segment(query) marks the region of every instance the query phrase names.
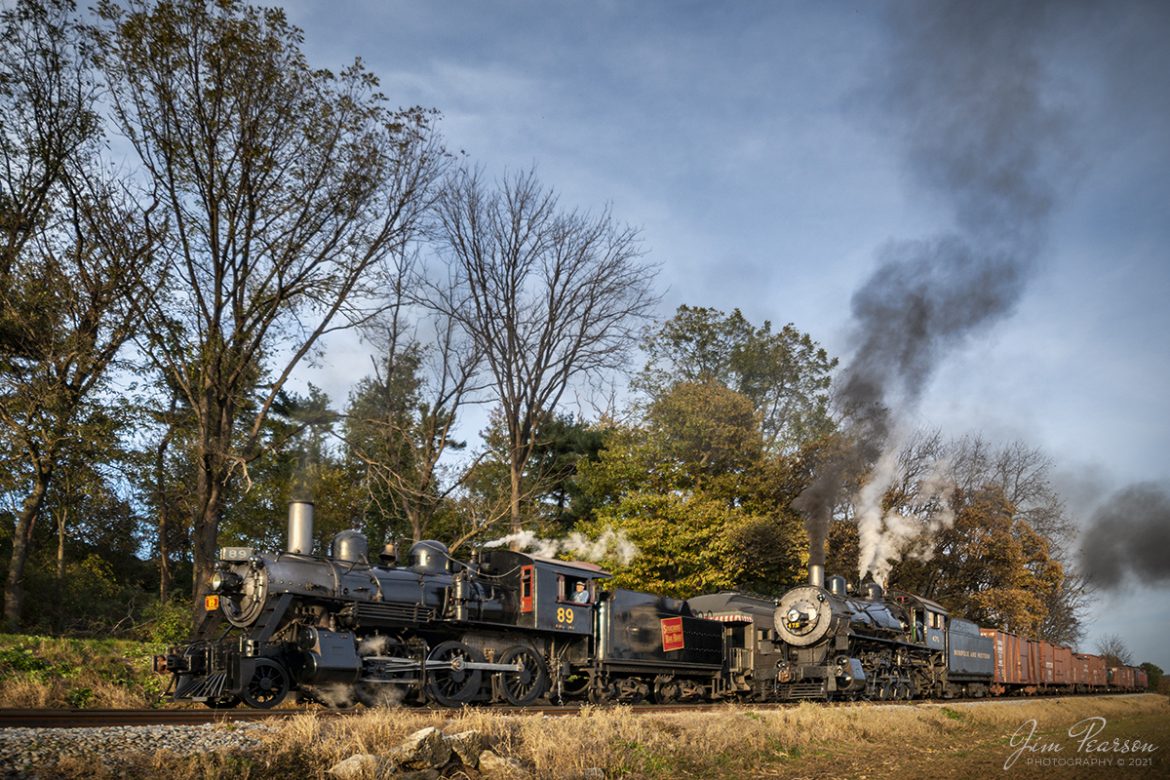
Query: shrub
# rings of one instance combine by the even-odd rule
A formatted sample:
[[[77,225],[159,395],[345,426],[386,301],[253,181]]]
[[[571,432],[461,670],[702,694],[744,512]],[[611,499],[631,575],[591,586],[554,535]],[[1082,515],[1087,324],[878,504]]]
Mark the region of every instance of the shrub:
[[[191,611],[189,605],[175,602],[162,602],[154,600],[142,610],[142,620],[134,632],[139,639],[156,644],[165,645],[180,643],[188,639],[191,633]]]

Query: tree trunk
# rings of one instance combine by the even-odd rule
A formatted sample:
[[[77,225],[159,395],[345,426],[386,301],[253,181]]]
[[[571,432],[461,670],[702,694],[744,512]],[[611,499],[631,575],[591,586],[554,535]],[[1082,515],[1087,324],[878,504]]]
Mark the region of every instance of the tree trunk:
[[[517,451],[513,450],[510,465],[510,501],[511,535],[517,535],[522,529],[522,524],[520,504],[521,494],[521,485],[523,462],[519,459]],[[521,549],[519,539],[513,539],[509,548],[517,552]]]
[[[417,542],[423,539],[423,525],[421,516],[418,510],[410,504],[410,500],[408,497],[404,509],[412,530],[412,538],[413,542]]]
[[[169,547],[168,543],[170,507],[166,489],[165,458],[173,428],[169,428],[156,449],[155,472],[155,489],[158,506],[158,542],[160,583],[159,588],[159,598],[161,603],[166,603],[169,595],[171,576],[169,561]],[[173,396],[171,400],[170,417],[174,415],[176,401]]]
[[[234,408],[230,402],[219,399],[209,390],[205,390],[201,415],[204,420],[213,420],[202,437],[198,463],[195,509],[192,526],[193,579],[192,583],[194,627],[198,627],[204,616],[204,598],[209,592],[209,585],[217,560],[217,540],[225,487],[231,469],[225,454],[231,451]]]
[[[159,507],[158,522],[159,552],[159,574],[160,578],[159,591],[160,602],[166,603],[168,599],[172,574],[169,563],[169,549],[167,541],[169,530],[169,508],[164,504]]]
[[[17,629],[20,623],[24,596],[24,570],[31,544],[33,529],[43,501],[51,472],[38,470],[32,492],[25,498],[14,532],[12,553],[5,585],[4,598],[4,621],[10,631]]]
[[[200,461],[197,484],[197,508],[193,519],[192,534],[193,568],[192,593],[194,597],[193,612],[194,625],[198,626],[204,615],[204,598],[209,592],[209,585],[216,561],[217,540],[222,498],[222,470],[216,468],[213,457],[204,456]]]
[[[56,577],[59,583],[64,580],[65,570],[65,542],[68,514],[68,510],[63,508],[60,513],[57,520],[57,545],[56,568]]]

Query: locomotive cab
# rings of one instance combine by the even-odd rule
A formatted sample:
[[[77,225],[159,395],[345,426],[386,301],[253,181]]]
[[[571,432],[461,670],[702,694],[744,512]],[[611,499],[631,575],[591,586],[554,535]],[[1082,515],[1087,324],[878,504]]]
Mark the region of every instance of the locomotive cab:
[[[611,575],[594,564],[582,562],[565,562],[513,551],[492,549],[483,553],[483,573],[485,577],[514,582],[518,598],[516,625],[525,628],[586,636],[592,633],[594,608],[601,594],[600,582]],[[578,584],[582,585],[586,600],[574,599]]]
[[[902,592],[891,592],[890,601],[902,607],[905,611],[906,619],[907,641],[940,652],[946,648],[946,630],[949,613],[943,606],[929,599]]]

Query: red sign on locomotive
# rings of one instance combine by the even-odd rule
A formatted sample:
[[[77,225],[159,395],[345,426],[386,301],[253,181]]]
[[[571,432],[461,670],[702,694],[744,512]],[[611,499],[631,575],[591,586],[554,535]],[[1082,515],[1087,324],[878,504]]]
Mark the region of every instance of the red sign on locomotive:
[[[682,623],[682,617],[661,618],[661,627],[663,651],[666,652],[684,649],[685,644]]]

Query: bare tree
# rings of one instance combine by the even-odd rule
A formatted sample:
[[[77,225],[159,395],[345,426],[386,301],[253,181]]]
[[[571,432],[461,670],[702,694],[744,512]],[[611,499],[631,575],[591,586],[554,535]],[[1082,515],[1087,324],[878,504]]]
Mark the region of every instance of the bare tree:
[[[142,220],[104,176],[99,155],[100,131],[94,110],[98,89],[83,55],[82,34],[70,2],[26,0],[0,13],[0,236],[0,423],[21,493],[4,593],[4,621],[17,625],[23,609],[24,572],[35,525],[64,456],[88,440],[84,428],[102,415],[96,397],[103,387],[108,371],[138,323],[133,303],[138,281],[150,284],[150,232],[133,227]]]
[[[429,286],[426,304],[459,324],[482,351],[508,436],[511,528],[514,533],[522,529],[522,474],[537,444],[536,427],[544,415],[554,410],[572,381],[621,365],[635,341],[637,325],[652,313],[656,300],[650,289],[656,269],[640,261],[638,231],[617,225],[608,210],[598,215],[560,210],[556,194],[540,185],[534,171],[507,177],[492,191],[476,172],[463,171],[451,179],[438,205],[444,255],[449,261],[450,279]]]
[[[81,59],[73,3],[69,0],[21,0],[0,15],[0,109],[3,120],[0,133],[0,164],[3,176],[0,194],[0,332],[6,350],[18,344],[22,329],[19,313],[11,313],[9,295],[24,247],[41,233],[45,218],[60,197],[67,166],[84,150],[91,148],[99,127],[93,106],[97,90]],[[17,316],[18,322],[9,323],[8,316]]]
[[[1084,634],[1081,618],[1091,606],[1095,590],[1081,574],[1063,567],[1064,576],[1060,588],[1046,594],[1045,603],[1046,613],[1039,627],[1039,636],[1055,644],[1073,646],[1079,644]]]
[[[279,9],[258,9],[233,0],[156,2],[99,3],[100,28],[95,34],[117,124],[136,152],[169,220],[166,258],[172,284],[147,303],[144,349],[180,391],[195,420],[197,461],[192,539],[196,596],[204,593],[214,563],[221,508],[232,483],[260,453],[261,432],[271,407],[295,368],[328,333],[363,322],[380,308],[377,302],[393,271],[384,261],[403,251],[430,202],[430,191],[443,157],[432,129],[432,113],[418,109],[389,111],[373,77],[359,61],[337,74],[310,68],[301,51],[302,36]]]
[[[1053,462],[1051,457],[1041,449],[1017,440],[999,448],[994,463],[994,477],[1009,499],[1019,507],[1021,513],[1031,526],[1046,536],[1053,548],[1053,554],[1065,562],[1071,559],[1072,544],[1076,536],[1076,529],[1059,494],[1052,484],[1051,477]]]
[[[1132,665],[1133,657],[1131,652],[1119,635],[1113,634],[1100,638],[1096,644],[1097,653],[1105,658],[1109,667]]]
[[[1061,500],[1051,481],[1052,460],[1042,449],[1017,441],[997,447],[980,436],[967,436],[948,443],[946,456],[949,460],[958,486],[968,493],[990,485],[997,485],[1028,522],[1056,545],[1054,552],[1062,555],[1069,547],[1074,531]]]
[[[435,514],[462,485],[474,463],[440,465],[446,453],[466,446],[452,436],[462,410],[483,389],[481,381],[482,354],[475,342],[467,337],[454,320],[441,314],[421,319],[411,318],[407,285],[411,270],[403,265],[393,292],[391,309],[364,329],[380,353],[372,375],[361,382],[351,396],[344,435],[349,452],[362,464],[369,503],[378,516],[366,522],[386,534],[388,525],[404,520],[414,541],[428,537]],[[428,330],[420,335],[419,326]]]

